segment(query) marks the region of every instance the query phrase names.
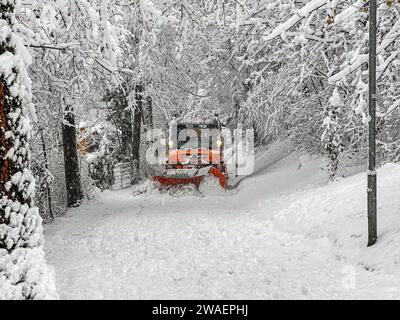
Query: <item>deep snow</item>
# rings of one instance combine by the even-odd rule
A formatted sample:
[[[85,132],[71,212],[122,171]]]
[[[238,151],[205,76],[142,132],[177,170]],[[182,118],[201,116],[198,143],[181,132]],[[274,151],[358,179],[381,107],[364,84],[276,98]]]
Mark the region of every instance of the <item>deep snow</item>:
[[[173,196],[155,191],[132,197],[132,189],[105,192],[97,199],[69,212],[45,228],[47,259],[55,267],[58,290],[62,299],[255,299],[261,298],[284,299],[365,298],[400,298],[400,239],[400,165],[390,164],[378,170],[379,200],[379,241],[374,247],[366,248],[366,174],[360,173],[330,184],[320,160],[292,153],[286,148],[280,148],[283,159],[265,156],[258,158],[269,164],[266,170],[256,165],[257,173],[240,184],[238,189],[225,194],[204,196],[196,194]]]

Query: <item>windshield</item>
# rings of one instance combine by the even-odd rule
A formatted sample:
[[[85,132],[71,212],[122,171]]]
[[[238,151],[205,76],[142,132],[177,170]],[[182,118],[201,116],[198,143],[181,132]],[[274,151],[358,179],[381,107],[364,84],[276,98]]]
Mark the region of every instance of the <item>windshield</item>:
[[[215,148],[217,140],[219,136],[219,131],[216,126],[206,125],[198,125],[194,126],[184,125],[179,125],[177,135],[177,149],[191,149],[204,148],[208,149],[211,148]]]

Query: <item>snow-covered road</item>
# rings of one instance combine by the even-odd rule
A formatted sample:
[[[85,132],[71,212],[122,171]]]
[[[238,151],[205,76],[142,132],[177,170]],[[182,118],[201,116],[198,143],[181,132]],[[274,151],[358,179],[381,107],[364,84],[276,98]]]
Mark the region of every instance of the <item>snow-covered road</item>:
[[[191,194],[177,197],[153,192],[133,197],[132,190],[106,191],[96,200],[72,210],[45,228],[47,259],[55,267],[58,290],[63,299],[262,299],[387,298],[400,298],[400,251],[399,247],[400,211],[400,166],[391,165],[382,169],[380,204],[385,203],[385,216],[381,218],[380,243],[374,248],[365,249],[365,175],[356,175],[328,185],[326,174],[319,167],[321,161],[291,154],[259,174],[244,181],[237,190],[221,195],[200,196]]]

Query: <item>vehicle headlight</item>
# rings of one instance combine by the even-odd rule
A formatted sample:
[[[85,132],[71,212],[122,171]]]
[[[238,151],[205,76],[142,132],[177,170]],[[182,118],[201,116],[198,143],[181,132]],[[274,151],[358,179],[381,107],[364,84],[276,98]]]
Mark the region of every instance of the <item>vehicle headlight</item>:
[[[161,137],[160,142],[162,145],[166,145],[166,139],[165,138],[162,138]]]
[[[169,141],[169,145],[168,143],[170,149],[171,148],[172,148],[174,144],[173,141]]]
[[[217,142],[217,146],[220,148],[222,145],[222,140],[218,140]]]

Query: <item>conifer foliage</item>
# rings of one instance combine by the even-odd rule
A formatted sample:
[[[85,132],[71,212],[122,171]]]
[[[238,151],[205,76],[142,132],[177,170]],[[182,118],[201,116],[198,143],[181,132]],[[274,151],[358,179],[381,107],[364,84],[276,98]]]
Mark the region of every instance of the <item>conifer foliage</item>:
[[[0,121],[1,125],[0,134],[0,279],[0,299],[44,299],[56,297],[55,288],[50,272],[45,262],[43,247],[42,222],[38,209],[34,204],[35,181],[29,167],[30,159],[28,143],[31,131],[30,117],[34,111],[31,101],[31,85],[27,70],[30,60],[30,56],[19,33],[24,28],[17,23],[15,16],[16,0],[2,0],[0,4]]]

